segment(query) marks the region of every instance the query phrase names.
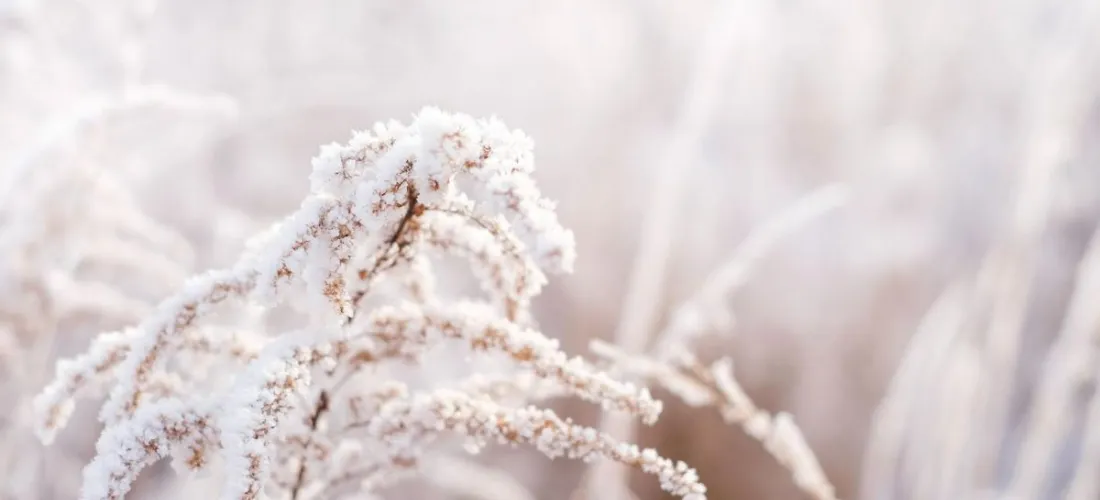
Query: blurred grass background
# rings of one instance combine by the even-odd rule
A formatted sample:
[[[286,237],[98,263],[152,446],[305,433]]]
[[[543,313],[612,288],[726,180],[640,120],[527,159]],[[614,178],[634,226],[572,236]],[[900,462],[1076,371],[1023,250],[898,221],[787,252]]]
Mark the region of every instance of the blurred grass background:
[[[77,161],[123,172],[147,212],[186,235],[195,250],[194,270],[227,263],[243,243],[242,235],[297,207],[317,145],[346,139],[349,131],[433,105],[474,115],[498,115],[535,138],[539,180],[577,236],[579,257],[575,275],[556,281],[536,305],[546,334],[561,338],[570,352],[583,352],[591,338],[610,339],[618,319],[664,169],[677,169],[685,187],[673,204],[658,323],[713,272],[754,227],[817,186],[839,181],[852,187],[852,202],[787,238],[755,268],[751,280],[730,299],[736,330],[708,340],[703,357],[733,356],[739,380],[764,409],[792,412],[843,498],[914,498],[916,473],[904,472],[889,495],[858,491],[873,416],[908,342],[935,299],[952,283],[974,283],[994,249],[1010,256],[990,272],[1025,282],[1019,327],[1002,334],[1019,341],[1017,362],[987,371],[982,386],[1001,384],[1010,401],[1000,414],[962,414],[954,408],[923,407],[920,415],[1008,427],[991,439],[1002,445],[993,480],[957,483],[939,493],[954,498],[1005,497],[1023,425],[1050,346],[1058,336],[1086,249],[1100,219],[1100,25],[1096,0],[1042,1],[849,0],[515,1],[134,1],[0,0],[0,169],[14,169],[34,140],[86,102],[117,95],[133,85],[157,83],[195,92],[226,94],[240,107],[235,120],[194,120],[151,111],[102,126],[38,168]],[[659,425],[643,431],[642,441],[698,468],[714,499],[801,498],[785,472],[752,441],[711,413],[670,403]],[[544,499],[567,498],[580,479],[581,464],[535,461],[518,474]],[[980,318],[952,349],[990,360],[991,331]],[[951,448],[940,441],[898,462],[904,470],[934,472]],[[97,328],[78,321],[64,331],[63,355],[81,351]],[[691,141],[676,142],[686,105],[700,109]],[[632,486],[641,499],[661,498],[656,485],[639,477]],[[928,367],[921,376],[942,385],[951,372]],[[978,299],[974,317],[1005,311]],[[985,449],[978,436],[962,434],[962,448]],[[925,426],[903,427],[905,439],[921,441]],[[586,424],[597,420],[590,408],[568,409]],[[76,439],[78,457],[90,452],[91,434]],[[38,388],[8,388],[20,399]],[[55,474],[78,474],[78,463]]]

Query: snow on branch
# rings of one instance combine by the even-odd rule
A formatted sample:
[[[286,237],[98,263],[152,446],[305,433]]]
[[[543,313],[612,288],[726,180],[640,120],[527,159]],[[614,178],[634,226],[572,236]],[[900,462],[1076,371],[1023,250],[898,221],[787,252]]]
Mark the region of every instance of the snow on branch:
[[[553,203],[542,196],[534,180],[533,141],[494,118],[480,120],[425,107],[409,125],[389,121],[353,135],[349,143],[324,146],[313,162],[309,193],[296,211],[251,240],[235,265],[197,275],[134,326],[100,335],[86,354],[59,363],[56,378],[35,400],[40,435],[47,443],[66,424],[77,397],[95,395],[96,388],[114,384],[99,414],[106,427],[86,473],[83,500],[122,499],[143,467],[168,456],[184,469],[201,470],[219,463],[227,474],[222,499],[331,498],[337,486],[354,483],[353,493],[364,495],[413,471],[435,435],[446,430],[484,441],[530,445],[551,457],[615,460],[656,476],[667,491],[679,496],[701,499],[706,491],[691,468],[579,426],[543,408],[505,406],[503,393],[530,389],[532,399],[548,393],[567,394],[654,423],[662,407],[646,389],[616,380],[579,357],[569,357],[537,328],[528,307],[552,274],[572,271],[575,252],[573,233],[559,225]],[[509,385],[484,376],[452,388],[410,394],[402,382],[385,376],[387,363],[418,364],[422,354],[442,344],[461,344],[471,353],[489,353],[509,359],[518,372]],[[481,285],[482,297],[457,301],[436,295],[434,270],[441,256],[460,257]],[[270,311],[284,307],[298,310],[309,321],[287,333],[252,331],[225,319],[258,306]]]

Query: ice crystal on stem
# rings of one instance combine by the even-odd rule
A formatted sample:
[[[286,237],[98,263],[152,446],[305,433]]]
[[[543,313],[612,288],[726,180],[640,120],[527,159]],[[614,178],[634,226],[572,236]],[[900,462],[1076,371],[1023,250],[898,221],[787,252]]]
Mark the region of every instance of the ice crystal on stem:
[[[615,460],[655,475],[672,494],[701,498],[706,491],[691,468],[613,439],[534,406],[509,407],[501,401],[508,391],[535,399],[545,394],[567,394],[653,422],[662,408],[646,389],[616,380],[579,357],[570,357],[538,330],[528,308],[551,273],[570,272],[575,256],[573,234],[558,223],[553,203],[543,198],[535,182],[531,139],[496,119],[480,120],[427,107],[408,125],[390,121],[354,135],[347,145],[326,145],[314,160],[309,193],[296,211],[253,240],[234,266],[194,277],[136,326],[100,335],[87,353],[59,364],[57,376],[36,401],[41,436],[48,441],[66,423],[77,396],[88,395],[107,382],[115,383],[100,413],[107,426],[85,475],[84,500],[121,499],[143,467],[169,455],[186,469],[209,468],[214,454],[221,455],[227,478],[222,498],[332,498],[369,493],[416,470],[420,457],[437,435],[447,430],[480,441],[530,445],[550,457]],[[444,343],[462,344],[469,352],[502,355],[520,371],[509,385],[479,376],[454,388],[411,393],[402,382],[383,376],[387,363],[416,364],[425,351]],[[292,333],[267,334],[220,322],[233,306],[296,307],[310,320]],[[453,300],[438,295],[433,269],[445,255],[467,261],[484,294],[478,299]],[[203,365],[234,375],[232,381],[204,381]]]

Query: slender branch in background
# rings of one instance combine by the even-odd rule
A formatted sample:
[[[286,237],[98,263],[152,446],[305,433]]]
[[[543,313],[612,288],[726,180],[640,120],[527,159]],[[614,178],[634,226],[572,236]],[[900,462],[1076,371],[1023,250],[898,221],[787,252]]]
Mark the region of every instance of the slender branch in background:
[[[989,393],[985,413],[973,421],[980,422],[979,444],[968,449],[978,454],[977,487],[993,487],[1004,450],[1010,407],[1018,389],[1016,381],[1023,327],[1031,297],[1033,278],[1037,269],[1038,256],[1054,198],[1054,186],[1078,147],[1079,132],[1087,119],[1088,102],[1094,95],[1091,73],[1083,68],[1096,68],[1095,55],[1100,39],[1097,30],[1100,11],[1095,2],[1085,2],[1062,11],[1053,22],[1059,25],[1055,35],[1030,55],[1041,67],[1029,74],[1031,79],[1025,105],[1027,136],[1017,187],[1018,191],[1008,234],[992,251],[983,265],[984,278],[979,284],[980,292],[991,301],[990,322],[985,338],[985,376]],[[1023,483],[1035,482],[1025,477]]]
[[[813,191],[753,229],[743,242],[736,248],[733,254],[695,293],[676,308],[668,324],[657,336],[654,348],[650,350],[650,357],[659,362],[670,362],[677,356],[689,351],[692,342],[708,331],[716,329],[728,329],[732,322],[726,303],[729,296],[743,286],[758,262],[789,236],[824,214],[845,204],[850,196],[849,187],[839,184],[831,184]],[[622,429],[633,434],[634,422],[623,422]],[[605,422],[615,422],[615,416],[605,416]],[[824,491],[820,488],[812,487],[808,491]],[[618,345],[625,352],[631,352]]]
[[[883,397],[873,416],[863,459],[859,497],[865,500],[892,499],[896,488],[909,486],[899,476],[907,443],[906,436],[913,434],[922,417],[922,407],[927,398],[941,390],[945,379],[922,376],[926,372],[939,372],[946,367],[949,354],[956,349],[971,307],[972,289],[965,283],[957,283],[947,288],[935,301],[924,315],[914,334],[909,339]],[[926,438],[919,434],[917,439]]]
[[[767,219],[751,230],[746,238],[735,250],[732,256],[715,271],[692,296],[676,307],[668,324],[658,335],[654,346],[650,351],[652,356],[665,359],[674,355],[678,349],[687,346],[709,329],[727,331],[732,328],[732,316],[728,311],[726,300],[745,284],[758,263],[789,236],[825,214],[846,204],[850,197],[850,188],[841,184],[831,184],[813,191]]]
[[[700,142],[718,108],[717,103],[730,68],[731,53],[737,47],[735,30],[730,29],[730,21],[739,15],[739,2],[727,1],[716,2],[715,12],[688,80],[680,113],[672,127],[667,146],[655,171],[654,190],[643,219],[647,222],[643,228],[613,342],[628,353],[639,353],[644,350],[657,319],[666,265],[674,237],[673,232],[685,183],[696,162]],[[588,499],[629,500],[628,469],[617,464],[600,462],[591,468],[585,486]],[[634,426],[630,418],[604,411],[598,428],[616,438],[625,439],[634,435]]]
[[[692,407],[713,407],[718,411],[725,423],[738,426],[747,434],[763,446],[764,450],[789,472],[797,487],[813,500],[837,500],[835,489],[824,473],[819,461],[790,415],[786,413],[770,414],[757,406],[736,380],[733,374],[733,362],[728,358],[722,358],[707,366],[685,350],[679,350],[675,360],[660,360],[626,354],[610,344],[595,340],[591,344],[591,350],[597,355],[610,361],[614,367],[613,371],[642,378],[651,384],[659,384]]]
[[[1039,498],[1059,446],[1071,431],[1073,418],[1078,403],[1074,400],[1096,382],[1095,368],[1100,362],[1100,314],[1095,307],[1100,301],[1100,229],[1097,229],[1078,268],[1075,288],[1065,318],[1063,328],[1051,349],[1040,377],[1029,416],[1024,426],[1024,435],[1015,474],[1007,490],[1017,498]],[[1097,452],[1089,449],[1094,440],[1088,437],[1081,465],[1092,458]],[[1100,413],[1096,401],[1100,399],[1094,396],[1094,408],[1090,412]],[[1093,476],[1100,468],[1095,468],[1085,475]]]
[[[1100,477],[1097,473],[1100,468],[1100,398],[1094,395],[1088,407],[1085,420],[1082,454],[1077,463],[1065,496],[1066,500],[1093,500],[1100,497]],[[1100,371],[1092,375],[1095,380],[1100,380]]]

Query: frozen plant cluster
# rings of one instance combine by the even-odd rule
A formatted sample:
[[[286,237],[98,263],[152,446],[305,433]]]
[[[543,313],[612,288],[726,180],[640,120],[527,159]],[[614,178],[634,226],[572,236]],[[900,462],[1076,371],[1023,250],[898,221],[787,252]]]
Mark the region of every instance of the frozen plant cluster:
[[[79,474],[44,480],[60,469],[74,469],[80,460],[71,450],[90,446],[88,431],[95,431],[95,422],[82,422],[55,448],[42,451],[34,441],[29,396],[47,382],[54,359],[72,345],[82,345],[90,334],[100,330],[117,328],[140,320],[161,297],[179,285],[191,272],[195,251],[187,237],[146,212],[119,170],[119,164],[136,155],[132,149],[122,156],[105,157],[103,136],[149,111],[167,113],[178,118],[231,118],[237,111],[231,100],[219,95],[197,95],[161,85],[140,85],[109,98],[95,100],[65,112],[23,144],[0,174],[0,394],[9,409],[0,420],[0,442],[6,443],[5,453],[0,453],[0,499],[68,497]]]
[[[703,499],[706,491],[693,469],[529,404],[547,391],[566,393],[653,424],[662,408],[646,389],[618,380],[579,357],[570,357],[539,330],[529,308],[551,274],[571,271],[575,255],[574,235],[558,223],[554,204],[542,196],[534,180],[532,140],[495,119],[480,120],[425,107],[409,125],[391,121],[354,134],[349,143],[324,146],[313,162],[309,193],[296,211],[251,241],[234,266],[194,276],[134,326],[100,334],[84,354],[58,363],[55,377],[34,402],[39,438],[49,443],[69,421],[77,398],[105,396],[99,417],[105,426],[83,478],[82,500],[123,499],[143,469],[168,456],[179,471],[214,471],[223,478],[222,499],[284,498],[295,499],[363,498],[415,472],[429,446],[447,433],[461,436],[472,450],[491,443],[530,445],[551,458],[610,459],[657,477],[665,491],[684,498]],[[442,343],[458,343],[474,354],[487,353],[509,359],[518,373],[480,375],[444,388],[420,389],[387,374],[389,365],[416,365],[429,350]],[[479,298],[451,298],[440,292],[435,270],[442,259],[462,259],[482,286]],[[273,315],[290,311],[298,320],[293,328],[272,329]],[[498,397],[504,393],[532,396],[517,403]]]

